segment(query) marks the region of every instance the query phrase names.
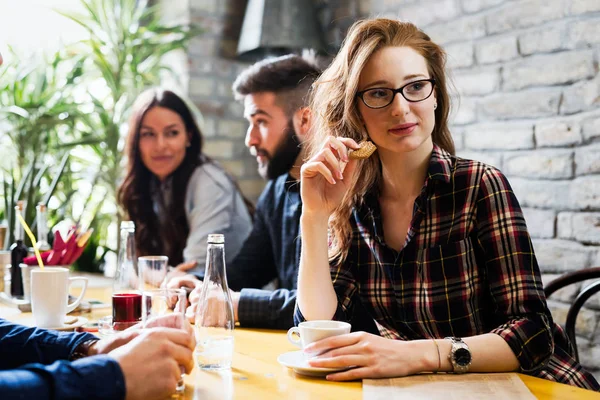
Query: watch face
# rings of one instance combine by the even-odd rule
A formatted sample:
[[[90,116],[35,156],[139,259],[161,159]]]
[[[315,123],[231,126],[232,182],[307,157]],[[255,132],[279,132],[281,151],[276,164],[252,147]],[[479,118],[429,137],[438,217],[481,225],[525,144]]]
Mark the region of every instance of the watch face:
[[[471,354],[469,350],[462,348],[458,348],[454,353],[454,359],[456,363],[460,366],[468,366],[471,361]]]

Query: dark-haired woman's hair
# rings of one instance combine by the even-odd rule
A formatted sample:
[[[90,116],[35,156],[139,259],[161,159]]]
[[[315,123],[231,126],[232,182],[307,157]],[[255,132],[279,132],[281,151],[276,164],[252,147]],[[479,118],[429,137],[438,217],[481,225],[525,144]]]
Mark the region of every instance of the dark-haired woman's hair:
[[[213,160],[202,154],[203,137],[189,108],[181,98],[172,91],[160,89],[149,89],[142,93],[135,101],[130,119],[126,145],[126,154],[128,159],[126,176],[118,192],[118,200],[130,219],[135,222],[136,228],[135,238],[138,255],[168,255],[171,266],[183,262],[183,253],[189,233],[189,229],[184,204],[189,179],[197,167]],[[166,108],[178,114],[184,123],[190,144],[186,149],[186,153],[181,165],[170,175],[170,203],[168,207],[163,200],[162,193],[159,193],[159,206],[162,216],[157,215],[154,208],[151,182],[155,179],[152,173],[142,162],[139,146],[141,124],[147,112],[154,107]],[[249,212],[253,214],[254,208],[251,202],[243,197]],[[240,190],[234,179],[227,174],[236,189]]]

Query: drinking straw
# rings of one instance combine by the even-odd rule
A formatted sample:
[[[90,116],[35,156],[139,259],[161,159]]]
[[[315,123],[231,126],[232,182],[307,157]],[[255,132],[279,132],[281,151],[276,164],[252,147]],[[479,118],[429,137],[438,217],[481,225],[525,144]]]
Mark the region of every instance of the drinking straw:
[[[20,213],[16,213],[16,215],[24,229],[31,241],[34,249],[34,252],[40,268],[41,268],[42,271],[44,268],[43,262],[38,248],[37,249],[35,237],[26,222],[23,218]]]

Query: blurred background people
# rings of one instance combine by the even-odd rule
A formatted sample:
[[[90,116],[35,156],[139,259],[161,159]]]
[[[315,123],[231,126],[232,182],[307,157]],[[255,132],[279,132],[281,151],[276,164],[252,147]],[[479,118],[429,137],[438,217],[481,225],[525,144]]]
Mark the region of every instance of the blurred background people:
[[[227,261],[231,262],[239,252],[252,227],[253,206],[241,193],[235,181],[223,168],[203,153],[203,137],[190,109],[180,97],[171,91],[160,89],[151,89],[142,93],[135,102],[130,120],[126,151],[128,158],[126,176],[119,190],[119,200],[129,217],[135,224],[137,255],[168,255],[170,265],[180,265],[180,269],[203,272],[206,255],[207,235],[211,233],[223,233],[227,241]]]

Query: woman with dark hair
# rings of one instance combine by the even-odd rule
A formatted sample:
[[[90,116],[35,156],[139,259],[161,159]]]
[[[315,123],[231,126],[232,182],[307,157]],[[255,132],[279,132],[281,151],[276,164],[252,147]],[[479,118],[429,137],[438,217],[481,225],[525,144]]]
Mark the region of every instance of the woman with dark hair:
[[[358,310],[364,310],[376,324],[380,336],[359,332],[327,338],[304,348],[305,353],[321,354],[309,361],[312,366],[342,370],[349,365],[355,368],[327,376],[335,380],[403,376],[426,372],[495,372],[518,371],[542,378],[596,390],[600,387],[594,378],[575,360],[569,340],[548,311],[536,258],[521,208],[505,176],[493,166],[455,156],[448,124],[450,101],[447,88],[444,50],[412,24],[388,19],[359,20],[350,30],[341,51],[315,84],[311,106],[313,113],[313,139],[309,159],[301,169],[301,194],[303,205],[301,220],[302,245],[295,321],[331,319],[351,321]],[[378,148],[368,159],[358,159],[352,151],[359,149],[358,142],[369,140]]]
[[[142,93],[134,103],[126,146],[128,161],[126,176],[119,190],[119,201],[136,227],[136,243],[138,255],[168,255],[170,264],[175,266],[185,262],[192,271],[202,274],[206,255],[206,238],[209,233],[221,233],[225,235],[227,248],[226,261],[230,261],[236,256],[252,227],[251,213],[253,209],[251,203],[244,198],[234,180],[214,161],[202,153],[203,141],[201,133],[189,108],[181,98],[171,91],[159,89],[151,89]]]

